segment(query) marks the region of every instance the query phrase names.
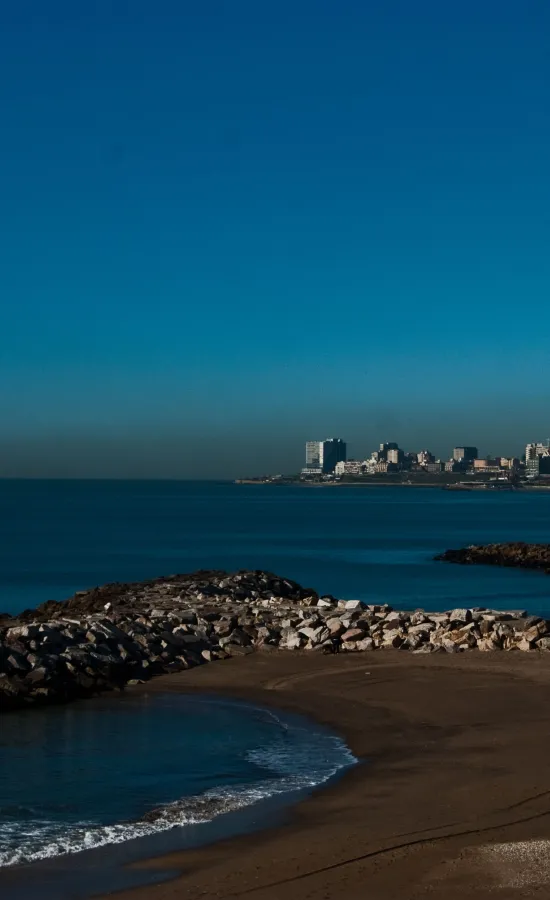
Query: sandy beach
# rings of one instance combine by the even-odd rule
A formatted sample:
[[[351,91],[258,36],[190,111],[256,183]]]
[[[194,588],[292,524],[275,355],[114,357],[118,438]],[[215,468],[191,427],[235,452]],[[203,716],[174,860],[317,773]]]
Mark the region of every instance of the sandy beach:
[[[330,657],[309,653],[263,653],[158,679],[145,688],[149,691],[202,691],[241,698],[308,715],[343,734],[361,763],[330,787],[318,791],[290,811],[283,826],[139,864],[176,870],[181,874],[171,881],[116,894],[122,900],[169,900],[250,896],[256,900],[326,900],[343,897],[376,900],[451,900],[455,898],[550,898],[550,658],[541,654],[472,653],[421,657],[390,651],[378,654],[353,654]]]

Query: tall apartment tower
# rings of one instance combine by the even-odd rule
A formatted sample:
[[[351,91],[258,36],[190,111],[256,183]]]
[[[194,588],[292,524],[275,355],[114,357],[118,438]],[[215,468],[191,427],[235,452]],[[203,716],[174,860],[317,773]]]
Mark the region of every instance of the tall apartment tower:
[[[541,475],[550,474],[550,439],[546,444],[539,442],[527,444],[526,449],[526,472],[528,477],[537,478]]]
[[[387,462],[395,465],[399,464],[403,462],[404,453],[401,449],[397,448],[390,448],[387,452],[386,458]]]
[[[478,457],[478,448],[474,447],[462,446],[464,447],[455,447],[453,451],[453,459],[456,461],[471,461]]]
[[[305,470],[321,470],[322,468],[321,460],[322,450],[322,442],[316,441],[308,441],[306,444],[306,461]]]
[[[390,450],[398,450],[399,448],[397,442],[385,442],[380,444],[379,449],[380,454],[386,454]]]
[[[543,442],[530,443],[526,445],[526,461],[531,459],[535,459],[540,456],[544,457],[550,454],[550,440],[547,444],[541,443]]]
[[[321,460],[322,469],[325,474],[334,472],[337,462],[346,461],[347,457],[347,447],[345,442],[340,439],[330,438],[321,442],[322,447]]]

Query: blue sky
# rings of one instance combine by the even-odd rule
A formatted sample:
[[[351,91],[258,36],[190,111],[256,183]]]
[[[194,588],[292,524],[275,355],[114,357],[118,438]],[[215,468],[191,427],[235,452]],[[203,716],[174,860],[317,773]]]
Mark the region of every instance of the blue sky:
[[[0,241],[0,475],[220,476],[301,466],[303,440],[337,434],[349,440],[352,454],[361,456],[385,439],[447,455],[454,443],[476,443],[487,452],[518,452],[527,440],[546,438],[550,428],[550,8],[543,0],[474,3],[279,0],[90,2],[23,0],[0,8]]]

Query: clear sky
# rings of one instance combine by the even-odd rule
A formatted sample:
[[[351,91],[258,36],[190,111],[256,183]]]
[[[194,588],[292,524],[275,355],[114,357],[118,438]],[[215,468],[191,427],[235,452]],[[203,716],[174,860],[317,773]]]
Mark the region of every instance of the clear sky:
[[[527,440],[547,438],[550,430],[550,5],[546,0],[416,0],[262,0],[22,0],[0,3],[0,475],[220,477],[299,468],[305,439],[342,436],[355,456],[363,456],[384,439],[446,455],[454,444],[477,444],[484,452],[519,452]]]

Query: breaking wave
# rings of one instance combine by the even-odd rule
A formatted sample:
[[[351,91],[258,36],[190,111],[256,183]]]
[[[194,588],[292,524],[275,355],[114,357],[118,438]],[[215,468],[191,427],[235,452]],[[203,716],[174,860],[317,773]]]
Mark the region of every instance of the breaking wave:
[[[275,738],[266,744],[245,751],[243,755],[248,763],[257,770],[259,778],[253,782],[216,787],[199,794],[186,796],[169,803],[151,808],[136,820],[113,822],[106,824],[83,820],[69,823],[42,816],[36,807],[0,807],[0,866],[8,866],[75,853],[111,844],[117,844],[176,828],[208,822],[220,815],[246,807],[273,796],[316,787],[324,783],[342,769],[354,764],[357,760],[341,739],[327,732],[284,721],[270,711],[255,708],[254,712],[274,721]]]

